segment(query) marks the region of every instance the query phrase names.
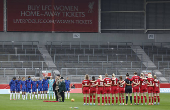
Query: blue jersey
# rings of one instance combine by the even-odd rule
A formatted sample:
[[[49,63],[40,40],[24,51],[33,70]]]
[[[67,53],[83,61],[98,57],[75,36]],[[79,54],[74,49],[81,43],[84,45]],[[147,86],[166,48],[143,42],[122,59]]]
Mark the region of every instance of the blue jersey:
[[[37,81],[32,81],[32,90],[33,88],[36,89],[37,87]]]
[[[70,81],[69,80],[65,80],[65,84],[66,88],[69,88],[70,86]]]
[[[26,87],[26,81],[21,81],[22,89],[25,89]]]
[[[38,87],[39,89],[42,88],[42,80],[38,80],[40,81],[37,81]]]
[[[9,85],[11,89],[15,89],[16,87],[16,81],[15,80],[11,80],[9,84]]]
[[[43,88],[48,88],[48,78],[47,80],[43,79],[42,84],[43,84]]]
[[[21,82],[23,81],[19,80],[16,80],[16,88],[21,88]]]
[[[31,86],[32,80],[26,80],[26,86],[27,88],[31,88]]]

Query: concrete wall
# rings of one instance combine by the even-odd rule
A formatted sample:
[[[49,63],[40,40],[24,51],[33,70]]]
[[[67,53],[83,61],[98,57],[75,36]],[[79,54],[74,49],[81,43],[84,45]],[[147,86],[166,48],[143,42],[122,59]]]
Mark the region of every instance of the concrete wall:
[[[121,42],[133,42],[135,46],[136,45],[141,45],[143,41],[144,42],[170,42],[170,34],[155,34],[155,39],[153,40],[148,39],[148,38],[147,34],[127,34],[109,33],[80,33],[80,38],[75,39],[74,37],[73,39],[73,33],[39,33],[15,32],[0,32],[0,37],[1,41],[39,41],[40,43],[40,45],[45,44],[46,44],[46,41],[98,41]]]

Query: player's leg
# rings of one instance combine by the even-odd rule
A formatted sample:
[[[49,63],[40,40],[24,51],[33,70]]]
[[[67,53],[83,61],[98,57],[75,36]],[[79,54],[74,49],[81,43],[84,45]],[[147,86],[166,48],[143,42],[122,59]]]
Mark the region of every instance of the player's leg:
[[[154,95],[154,105],[156,105],[156,93],[152,94]]]
[[[28,92],[28,88],[26,88],[26,99],[27,101]]]
[[[126,93],[126,104],[124,105],[128,105],[128,93]]]
[[[136,105],[136,90],[134,93],[134,105]],[[134,88],[134,90],[135,90],[135,89]]]
[[[18,98],[20,101],[20,88],[18,94]]]
[[[108,105],[110,105],[110,100],[111,100],[110,96],[110,92],[109,90],[108,97]]]
[[[154,100],[153,96],[154,98],[153,94],[153,90],[151,94],[152,96],[152,106],[153,104],[153,98]]]
[[[148,92],[149,98],[149,105],[151,105],[151,93]]]
[[[15,89],[13,92],[13,100],[15,100]]]
[[[111,94],[112,98],[112,105],[114,105],[114,95],[113,90]]]
[[[53,97],[54,95],[53,99],[55,99],[56,94],[55,96],[55,90],[53,90]]]
[[[67,98],[67,94],[68,92],[66,87],[65,98],[66,100]]]
[[[43,101],[44,99],[45,91],[43,89]]]
[[[12,94],[13,94],[11,90],[10,92],[10,100],[12,100]]]
[[[158,106],[160,103],[159,91],[157,92],[159,93],[156,93],[158,101]]]
[[[97,92],[93,93],[93,105],[95,105],[96,97],[96,93]]]
[[[70,88],[68,88],[68,99],[70,99]]]
[[[87,94],[83,93],[84,97],[83,102],[84,100],[84,104],[82,105],[86,105],[86,95]]]
[[[132,105],[132,91],[130,94],[130,102],[131,104],[129,105]]]
[[[45,97],[47,101],[47,93],[48,89],[46,89],[45,93]]]
[[[34,90],[32,90],[32,101],[34,98],[34,94],[35,94]]]
[[[102,93],[102,105],[104,105],[104,90]]]
[[[88,91],[86,95],[87,97],[87,105],[89,105],[89,93]]]
[[[98,105],[100,105],[100,94],[98,92],[97,94],[98,98],[97,96]]]
[[[147,98],[146,93],[148,92],[144,92],[145,104],[146,106],[147,104]]]
[[[140,98],[139,93],[139,88],[137,91],[137,98],[138,102],[137,105],[139,105]]]
[[[51,91],[52,90],[48,89],[49,93],[49,98],[50,100]]]
[[[124,99],[125,101],[124,97],[124,93],[122,93],[122,98],[123,104],[124,106]]]
[[[106,92],[105,95],[105,105],[107,105],[107,97],[108,95],[106,91],[104,92]]]
[[[116,106],[118,103],[118,93],[115,94],[116,98]]]
[[[118,105],[121,105],[121,93],[119,91],[119,100],[120,104]]]
[[[143,92],[139,93],[141,94],[141,105],[143,105]]]
[[[16,101],[18,97],[18,90],[16,88]]]
[[[90,105],[92,105],[92,94],[93,96],[91,89],[90,91]]]
[[[30,98],[31,101],[31,87],[29,90]]]

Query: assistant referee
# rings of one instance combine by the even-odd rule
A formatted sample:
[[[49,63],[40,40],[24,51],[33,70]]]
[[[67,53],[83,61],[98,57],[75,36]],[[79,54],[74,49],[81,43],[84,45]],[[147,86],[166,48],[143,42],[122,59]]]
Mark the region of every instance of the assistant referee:
[[[128,101],[128,94],[129,92],[131,104],[129,105],[132,105],[132,81],[131,81],[127,79],[129,76],[128,72],[126,75],[125,83],[126,85],[125,89],[126,97],[126,104],[124,105],[127,105]]]

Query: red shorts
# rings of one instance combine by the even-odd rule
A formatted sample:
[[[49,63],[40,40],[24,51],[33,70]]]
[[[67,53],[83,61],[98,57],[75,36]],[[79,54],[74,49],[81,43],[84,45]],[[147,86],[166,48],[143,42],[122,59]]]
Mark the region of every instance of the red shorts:
[[[98,94],[104,94],[104,87],[98,87],[97,95]]]
[[[125,89],[123,88],[119,88],[119,93],[125,93]]]
[[[139,93],[139,87],[133,87],[133,91],[135,94],[135,92]]]
[[[154,92],[153,87],[148,87],[148,93],[153,93]]]
[[[90,88],[90,93],[96,93],[96,88]]]
[[[109,94],[110,92],[111,94],[111,87],[106,87],[105,85],[105,93]]]
[[[159,88],[154,88],[154,93],[160,93],[160,92]]]
[[[158,91],[154,91],[154,93],[160,93],[159,89]]]
[[[83,88],[83,94],[89,94],[89,88]]]
[[[111,94],[117,94],[118,92],[117,86],[112,86],[111,89]]]
[[[147,88],[140,88],[140,93],[142,93],[147,92]]]

